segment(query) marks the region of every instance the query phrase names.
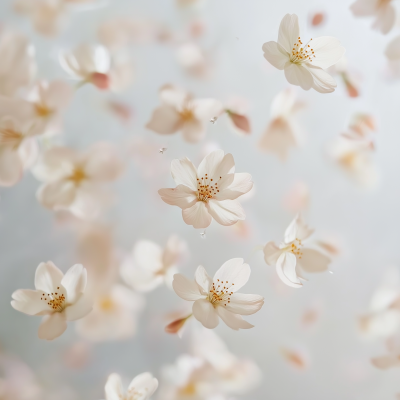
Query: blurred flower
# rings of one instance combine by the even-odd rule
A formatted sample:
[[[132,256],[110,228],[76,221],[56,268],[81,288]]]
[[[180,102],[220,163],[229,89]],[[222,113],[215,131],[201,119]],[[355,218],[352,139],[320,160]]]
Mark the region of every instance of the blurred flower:
[[[13,96],[20,88],[27,87],[32,81],[36,71],[35,54],[34,47],[29,43],[27,38],[19,33],[11,32],[4,32],[0,38],[0,57],[1,61],[0,68],[0,95]]]
[[[153,375],[147,372],[139,375],[134,378],[131,382],[126,393],[124,393],[120,376],[114,373],[109,376],[105,386],[105,394],[106,400],[148,400],[153,394],[156,390],[158,386],[158,380],[152,376]]]
[[[349,138],[358,139],[367,139],[376,129],[376,123],[374,118],[372,115],[363,113],[358,113],[353,115],[350,122],[349,126],[350,132],[342,135]]]
[[[359,87],[359,83],[354,75],[349,69],[347,59],[344,55],[335,65],[330,68],[331,72],[340,76],[345,86],[349,97],[354,98],[360,96],[358,85]]]
[[[107,104],[110,111],[124,123],[128,124],[131,120],[133,115],[133,111],[131,107],[127,104],[118,101],[114,101],[110,100]]]
[[[236,133],[243,135],[247,135],[251,133],[251,125],[249,119],[246,114],[248,110],[248,102],[246,99],[239,97],[232,97],[225,106],[225,112],[228,117],[229,125],[232,130]]]
[[[195,77],[201,78],[206,76],[209,71],[209,66],[205,54],[202,50],[197,44],[193,43],[184,43],[177,48],[176,53],[177,61],[186,72],[191,75]]]
[[[162,189],[158,191],[163,201],[171,205],[176,205],[182,209],[182,215],[186,224],[191,225],[195,228],[205,228],[209,226],[213,218],[221,225],[228,226],[246,218],[241,205],[236,199],[242,195],[250,191],[253,185],[250,173],[234,173],[235,166],[233,156],[229,153],[225,155],[222,150],[216,150],[204,158],[197,170],[188,158],[172,160],[171,169],[172,176],[178,186],[173,189]]]
[[[288,210],[294,213],[298,213],[307,209],[309,205],[310,201],[310,196],[309,189],[306,183],[301,181],[299,181],[294,183],[284,197],[283,202],[284,207]]]
[[[286,14],[280,25],[278,38],[278,42],[271,41],[263,44],[264,57],[275,67],[285,72],[286,79],[293,85],[300,86],[305,90],[312,88],[321,93],[329,93],[334,91],[337,85],[333,78],[324,70],[338,62],[345,52],[344,48],[336,38],[326,36],[310,40],[305,44],[301,41],[299,29],[298,18],[295,14]],[[312,48],[309,46],[312,40]]]
[[[160,90],[160,97],[162,105],[154,110],[151,119],[145,127],[160,134],[172,134],[181,131],[185,140],[192,143],[197,142],[205,137],[206,128],[206,124],[214,117],[219,115],[222,111],[222,104],[218,101],[214,99],[194,99],[186,92],[178,88],[169,85],[165,85]]]
[[[243,264],[243,259],[238,258],[226,261],[215,274],[213,279],[210,278],[202,265],[198,267],[195,274],[195,281],[191,281],[181,274],[174,275],[173,288],[177,295],[183,299],[189,301],[194,301],[192,310],[195,318],[205,327],[209,329],[214,329],[219,323],[219,317],[224,321],[227,326],[235,330],[252,328],[253,326],[243,319],[240,315],[250,315],[259,311],[264,303],[262,296],[251,294],[234,293],[247,283],[250,275],[250,268],[248,264]]]
[[[283,243],[279,247],[273,242],[268,242],[264,248],[264,256],[265,262],[269,265],[276,265],[277,274],[284,283],[291,287],[300,288],[302,285],[301,279],[304,279],[300,273],[299,268],[309,273],[314,273],[326,271],[331,260],[325,254],[314,248],[304,247],[303,241],[307,239],[314,232],[305,223],[299,213],[286,230]]]
[[[164,249],[154,242],[143,240],[136,243],[130,256],[126,258],[121,266],[121,274],[125,282],[131,286],[136,290],[145,292],[153,290],[157,287],[164,283],[170,287],[172,283],[173,275],[178,272],[177,265],[182,259],[187,251],[187,247],[186,243],[176,236],[170,236]]]
[[[303,370],[307,368],[309,364],[309,362],[307,358],[304,353],[297,350],[282,347],[281,349],[281,353],[286,361],[293,367],[299,370]]]
[[[188,316],[175,320],[167,325],[165,328],[165,332],[172,334],[178,334],[179,337],[181,337],[182,332],[186,322],[191,318],[193,314],[189,314]]]
[[[398,64],[400,60],[400,36],[396,36],[395,38],[390,41],[385,50],[385,54],[391,64]]]
[[[37,192],[37,198],[44,207],[55,210],[66,209],[78,217],[88,219],[96,218],[109,200],[109,196],[103,189],[103,184],[117,179],[122,171],[122,165],[114,146],[104,142],[99,142],[92,146],[90,150],[85,153],[81,154],[75,150],[65,147],[53,147],[44,152],[33,171],[36,178],[44,183]]]
[[[81,265],[77,264],[70,268],[65,275],[51,262],[49,262],[38,265],[35,276],[35,286],[36,290],[28,290],[22,289],[15,291],[12,295],[13,300],[11,302],[12,308],[29,315],[44,315],[38,334],[40,339],[52,340],[60,336],[67,329],[67,321],[73,321],[82,318],[91,311],[92,305],[85,294],[85,290],[87,281],[87,273],[85,268]]]
[[[239,114],[227,109],[226,112],[229,118],[232,123],[234,128],[243,134],[247,134],[251,133],[250,123],[247,117],[244,115]]]
[[[372,26],[373,30],[374,29],[380,30],[383,34],[387,34],[391,30],[395,23],[396,13],[394,8],[392,4],[392,0],[356,0],[350,7],[351,10],[356,17],[372,16],[376,18]]]
[[[295,119],[295,114],[303,107],[303,103],[296,100],[295,90],[287,89],[278,94],[274,99],[271,106],[271,115],[272,119],[260,140],[258,145],[261,150],[274,153],[283,161],[287,158],[290,147],[297,147],[300,141],[301,133],[299,129],[297,121]]]
[[[324,12],[316,12],[310,15],[310,25],[313,27],[319,27],[325,23],[326,21],[326,16]]]
[[[374,366],[379,369],[386,370],[395,367],[400,367],[400,345],[398,336],[392,337],[386,340],[386,346],[388,353],[385,355],[372,358],[371,361]]]

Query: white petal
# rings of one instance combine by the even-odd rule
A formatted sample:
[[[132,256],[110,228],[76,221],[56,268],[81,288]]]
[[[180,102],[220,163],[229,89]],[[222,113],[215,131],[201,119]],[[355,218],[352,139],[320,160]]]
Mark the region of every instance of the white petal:
[[[264,259],[267,265],[274,266],[276,265],[278,259],[282,253],[282,251],[274,242],[270,241],[265,245],[263,250],[264,254]]]
[[[305,248],[300,250],[302,254],[300,259],[298,259],[298,263],[302,268],[305,272],[314,273],[326,271],[331,260],[331,259],[324,254],[314,249]]]
[[[218,117],[223,111],[223,107],[221,102],[214,99],[210,98],[208,99],[196,99],[191,101],[191,106],[192,104],[194,114],[198,120],[209,123],[210,119],[214,117]]]
[[[277,261],[276,268],[277,273],[281,280],[287,285],[296,288],[301,288],[302,284],[297,275],[296,270],[296,257],[293,253],[283,252]]]
[[[183,209],[189,208],[193,206],[197,201],[197,196],[195,192],[191,189],[183,185],[179,185],[175,188],[170,188],[160,189],[158,192],[164,202],[170,205],[175,205]]]
[[[244,211],[240,203],[236,200],[223,200],[219,201],[217,200],[210,200],[207,204],[209,214],[220,224],[225,226],[229,226],[235,224],[239,220],[244,220],[245,216]]]
[[[370,16],[375,14],[376,13],[377,5],[377,0],[356,0],[350,7],[351,10],[355,16]]]
[[[0,186],[11,186],[15,185],[18,181],[22,179],[23,175],[23,165],[18,153],[12,146],[0,145]]]
[[[76,264],[67,271],[62,280],[61,283],[67,291],[67,299],[68,303],[74,303],[79,296],[83,293],[86,287],[87,281],[87,272],[85,268],[80,264]]]
[[[216,273],[212,281],[217,285],[218,282],[221,282],[225,284],[228,283],[229,291],[234,292],[238,290],[246,284],[250,276],[251,270],[249,265],[242,262],[245,261],[241,258],[235,258],[227,261],[222,265]]]
[[[171,173],[174,180],[177,185],[181,185],[181,184],[186,186],[195,192],[197,192],[197,171],[195,167],[191,161],[187,157],[182,159],[176,159],[171,162]]]
[[[184,257],[188,251],[187,243],[174,234],[168,240],[164,249],[162,257],[162,261],[165,268],[169,268],[176,265],[180,260],[180,259]]]
[[[199,288],[195,281],[190,280],[181,274],[175,274],[172,285],[175,292],[178,296],[185,300],[190,301],[194,301],[200,299],[205,296],[200,293]]]
[[[236,173],[234,174],[229,174],[222,178],[218,185],[220,192],[214,197],[218,200],[227,200],[225,199],[234,200],[244,194],[249,192],[253,188],[252,176],[247,173]],[[229,177],[229,184],[225,188],[224,181]]]
[[[124,398],[124,393],[122,384],[121,379],[119,375],[115,373],[112,373],[108,378],[105,387],[105,394],[106,400],[120,400]]]
[[[163,283],[163,275],[157,275],[151,270],[146,270],[138,267],[133,263],[131,259],[127,259],[121,266],[121,275],[125,282],[133,288],[138,291],[143,292],[147,292],[153,290],[159,286]]]
[[[334,91],[337,85],[334,79],[325,71],[317,67],[312,66],[308,65],[307,68],[311,75],[313,80],[312,84],[312,88],[317,91],[321,93],[330,93]]]
[[[296,239],[303,240],[307,239],[315,231],[308,227],[299,213],[292,221],[289,225],[285,232],[284,238],[284,242],[288,244],[292,242]]]
[[[263,44],[262,49],[264,52],[264,58],[272,65],[279,70],[283,70],[285,65],[289,60],[289,56],[287,52],[283,49],[284,48],[275,41],[271,41]]]
[[[273,118],[282,117],[286,118],[290,117],[293,113],[296,102],[296,91],[290,87],[278,93],[273,100],[271,106],[271,117]]]
[[[397,354],[396,356],[392,355],[388,355],[386,356],[376,357],[370,360],[375,367],[385,370],[388,369],[392,367],[399,367],[400,365],[400,358]]]
[[[198,321],[202,323],[203,326],[209,329],[213,329],[219,324],[219,320],[218,315],[212,304],[206,299],[199,299],[194,302],[192,310],[194,316]]]
[[[183,122],[182,127],[182,133],[185,140],[190,143],[195,143],[203,139],[205,135],[206,131],[205,128],[204,123],[197,119],[191,119]]]
[[[146,240],[139,240],[135,245],[133,249],[132,256],[132,262],[134,267],[149,271],[155,273],[159,271],[163,268],[162,257],[162,248],[157,244],[153,242]]]
[[[37,160],[39,153],[39,146],[36,137],[29,137],[23,140],[18,149],[18,154],[22,163],[23,169],[29,169],[34,165]]]
[[[393,6],[389,3],[383,7],[379,7],[377,14],[377,17],[372,27],[379,30],[384,34],[387,34],[393,27],[395,23],[396,17],[396,12]]]
[[[37,199],[43,206],[47,208],[56,210],[68,208],[72,204],[75,199],[77,190],[74,182],[67,180],[61,180],[51,183],[42,185],[37,192]]]
[[[36,270],[35,277],[35,287],[38,291],[42,291],[46,294],[48,294],[62,289],[57,289],[62,286],[61,284],[64,274],[50,261],[46,263],[40,263]]]
[[[67,328],[67,324],[64,313],[56,312],[52,314],[44,317],[39,327],[38,335],[40,339],[52,340],[62,335]]]
[[[393,40],[389,42],[388,46],[386,48],[385,53],[386,57],[390,60],[400,60],[400,36],[396,36]]]
[[[172,134],[178,131],[182,126],[181,122],[181,117],[177,110],[169,105],[162,105],[154,110],[150,120],[147,124],[146,128],[160,134]]]
[[[208,295],[210,289],[213,281],[211,277],[209,276],[207,272],[203,266],[199,266],[196,270],[195,275],[195,280],[202,294],[207,295]]]
[[[164,85],[160,90],[159,95],[162,102],[176,109],[181,109],[182,105],[188,100],[188,93],[180,88],[174,86],[168,85]]]
[[[74,304],[66,307],[64,311],[66,321],[74,321],[80,319],[84,317],[92,311],[93,306],[93,302],[89,296],[85,295],[80,295],[78,300]]]
[[[12,295],[13,300],[11,302],[12,307],[18,311],[22,312],[29,315],[35,315],[49,313],[52,311],[49,307],[46,300],[44,301],[42,292],[35,290],[29,290],[22,289],[15,291]]]
[[[135,391],[140,393],[137,400],[145,400],[149,399],[156,390],[158,386],[158,379],[154,378],[152,374],[148,372],[139,375],[134,378],[129,385],[128,390],[134,389]]]
[[[308,90],[312,87],[313,83],[313,79],[311,74],[307,68],[303,66],[288,62],[284,69],[285,75],[288,82],[296,86],[300,86],[303,90]]]
[[[202,228],[206,228],[211,224],[212,218],[208,211],[208,210],[204,202],[198,200],[192,207],[182,210],[183,219],[185,223],[192,226],[197,229]]]
[[[299,27],[298,18],[296,14],[286,14],[282,20],[280,25],[278,37],[278,43],[285,49],[287,53],[291,53],[293,47],[296,42],[297,44],[298,38],[300,35]]]
[[[207,174],[209,179],[213,178],[214,181],[218,181],[220,177],[233,172],[235,167],[233,156],[229,153],[225,155],[222,150],[216,150],[206,156],[202,161],[199,166],[197,175],[200,179]]]
[[[234,330],[245,329],[249,329],[254,327],[253,325],[244,320],[243,319],[240,315],[236,314],[233,313],[225,309],[224,306],[217,306],[216,310],[218,314],[228,327],[229,327]]]
[[[264,299],[261,295],[249,294],[235,293],[230,296],[230,302],[224,308],[229,311],[235,314],[244,315],[250,315],[255,313],[260,310],[264,303]]]
[[[310,47],[314,50],[316,57],[312,59],[312,65],[324,69],[328,68],[338,62],[342,58],[345,53],[345,48],[341,45],[339,40],[333,37],[325,36],[313,39],[310,43]]]

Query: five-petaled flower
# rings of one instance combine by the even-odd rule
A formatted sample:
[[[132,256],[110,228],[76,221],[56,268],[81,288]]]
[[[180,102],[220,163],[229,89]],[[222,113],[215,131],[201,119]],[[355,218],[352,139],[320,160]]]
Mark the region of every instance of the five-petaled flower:
[[[337,85],[333,78],[324,70],[338,62],[344,54],[345,50],[336,38],[325,36],[313,39],[306,43],[301,40],[297,15],[293,14],[286,14],[282,20],[280,25],[278,37],[278,42],[272,41],[265,43],[262,48],[264,52],[264,57],[277,69],[284,70],[286,78],[290,84],[302,87],[305,91],[312,88],[321,93],[329,93],[334,91]]]
[[[77,264],[70,268],[65,275],[51,262],[49,262],[38,265],[35,276],[35,290],[22,289],[15,291],[12,295],[13,300],[11,302],[12,308],[29,315],[37,315],[44,316],[43,320],[39,328],[39,338],[48,340],[52,340],[60,336],[67,329],[67,321],[73,321],[84,317],[91,311],[92,307],[91,302],[85,294],[85,290],[87,281],[87,273],[85,268],[81,265]]]
[[[189,301],[194,301],[192,310],[195,318],[202,323],[204,327],[211,329],[215,328],[219,323],[219,317],[223,320],[227,326],[235,330],[252,328],[254,326],[242,319],[241,315],[250,315],[255,313],[260,310],[264,303],[264,299],[261,295],[236,293],[240,288],[246,284],[249,278],[251,270],[249,265],[243,263],[243,259],[239,258],[235,258],[224,263],[216,273],[213,279],[209,276],[203,266],[199,266],[195,273],[195,281],[190,280],[181,274],[174,275],[173,288],[177,295],[183,299]]]
[[[221,225],[228,226],[235,224],[239,220],[245,219],[245,214],[237,198],[251,190],[253,186],[250,173],[234,173],[235,165],[233,157],[229,152],[226,156],[222,150],[217,150],[205,157],[197,169],[188,158],[173,160],[171,164],[171,174],[177,184],[177,188],[160,189],[158,192],[165,203],[181,207],[184,221],[195,228],[205,228],[209,226],[213,218]]]

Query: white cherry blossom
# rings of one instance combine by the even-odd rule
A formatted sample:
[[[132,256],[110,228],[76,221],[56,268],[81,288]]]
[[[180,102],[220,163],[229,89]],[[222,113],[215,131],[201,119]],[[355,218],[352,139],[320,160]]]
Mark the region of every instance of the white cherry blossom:
[[[269,265],[275,265],[278,276],[286,285],[296,288],[300,288],[304,279],[301,274],[301,270],[310,273],[314,273],[326,271],[330,262],[330,258],[323,253],[318,249],[310,247],[303,243],[310,237],[313,232],[305,223],[299,213],[286,230],[284,237],[284,241],[278,246],[272,241],[268,242],[264,247],[264,256],[265,262]]]
[[[245,219],[243,208],[237,199],[242,195],[249,192],[253,186],[250,173],[234,173],[235,167],[233,156],[229,153],[225,155],[222,150],[216,150],[204,158],[197,170],[188,158],[173,160],[171,164],[171,173],[178,187],[170,189],[160,189],[158,192],[165,203],[178,206],[182,209],[182,216],[186,224],[191,225],[195,228],[205,228],[209,226],[213,218],[220,224],[226,226],[233,225],[239,220]]]
[[[287,80],[291,84],[302,87],[305,91],[312,88],[321,93],[329,93],[334,91],[337,85],[333,78],[324,70],[338,62],[344,54],[345,50],[336,38],[325,36],[310,40],[305,44],[301,39],[297,14],[286,14],[280,25],[278,38],[278,42],[272,41],[265,43],[262,48],[264,52],[264,57],[276,68],[284,71]]]
[[[52,340],[60,336],[67,329],[67,321],[73,321],[84,317],[91,311],[92,305],[85,294],[85,290],[87,281],[87,273],[85,268],[81,265],[77,264],[70,268],[65,275],[50,261],[49,262],[38,265],[35,276],[35,290],[22,289],[15,291],[12,295],[13,300],[11,302],[12,308],[29,315],[37,315],[44,316],[43,320],[39,328],[39,338],[48,340]]]
[[[212,278],[207,273],[203,266],[197,268],[194,281],[190,280],[181,274],[174,275],[173,288],[177,295],[183,299],[189,301],[194,301],[192,309],[194,317],[205,327],[209,329],[214,329],[219,323],[219,317],[223,320],[227,326],[235,330],[252,328],[254,326],[242,319],[242,315],[250,315],[255,313],[260,310],[264,303],[263,297],[259,295],[235,293],[246,284],[250,276],[250,266],[243,263],[243,259],[237,258],[225,262]]]

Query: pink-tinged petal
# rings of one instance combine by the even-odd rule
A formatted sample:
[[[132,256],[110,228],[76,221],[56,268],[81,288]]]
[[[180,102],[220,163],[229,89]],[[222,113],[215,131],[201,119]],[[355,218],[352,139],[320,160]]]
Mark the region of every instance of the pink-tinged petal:
[[[296,270],[296,257],[293,253],[283,252],[277,261],[276,268],[277,273],[280,279],[287,285],[296,288],[302,287],[302,284],[297,275]]]
[[[66,273],[62,279],[61,284],[66,289],[67,293],[67,303],[74,303],[79,296],[83,293],[86,287],[87,281],[87,272],[85,268],[80,264],[76,264],[70,268]]]
[[[203,326],[209,329],[214,329],[219,324],[219,320],[218,315],[215,309],[211,303],[206,299],[199,299],[194,302],[192,310],[194,316],[198,321],[202,323]]]
[[[229,311],[223,306],[217,306],[216,311],[220,317],[224,322],[227,326],[234,330],[245,329],[249,329],[254,327],[255,326],[251,324],[244,320],[243,319],[240,315],[236,314],[233,313]]]
[[[171,188],[161,189],[158,192],[162,200],[166,203],[170,205],[175,205],[183,209],[189,208],[193,206],[198,200],[196,195],[194,191],[183,185],[179,185],[175,188]]]
[[[253,187],[252,176],[247,173],[237,173],[225,175],[225,177],[221,179],[218,185],[220,192],[213,197],[218,200],[235,200],[240,196],[249,192]],[[225,178],[227,184],[225,186]],[[228,184],[228,178],[230,182]],[[232,177],[234,179],[229,179]]]
[[[245,134],[250,134],[251,132],[250,122],[247,116],[236,113],[229,110],[230,111],[227,111],[228,116],[233,125],[233,128],[240,133]]]
[[[235,314],[244,315],[251,315],[255,313],[260,310],[264,303],[264,299],[261,295],[249,294],[235,293],[230,296],[230,301],[224,308],[229,311]]]
[[[184,121],[182,125],[182,134],[185,140],[190,143],[195,143],[203,139],[205,135],[206,131],[205,128],[204,123],[197,119],[189,119],[191,120]]]
[[[251,270],[249,265],[242,262],[245,261],[241,258],[235,258],[225,262],[218,270],[215,275],[213,279],[214,284],[217,286],[219,282],[224,284],[224,285],[228,284],[227,287],[230,292],[235,292],[246,284],[250,276]]]
[[[274,242],[270,241],[265,246],[263,250],[264,254],[264,259],[267,265],[274,266],[276,265],[277,261],[282,253],[282,251]]]
[[[143,393],[139,399],[142,400],[146,400],[150,398],[156,390],[158,386],[158,379],[154,378],[152,374],[148,372],[145,372],[135,377],[131,382],[127,390],[134,390],[140,393]]]
[[[174,274],[172,286],[176,294],[183,299],[189,301],[195,301],[204,297],[200,292],[198,286],[194,280],[190,280],[181,274]]]
[[[310,90],[313,85],[313,78],[308,68],[301,65],[293,64],[295,63],[288,62],[284,69],[285,75],[288,82],[296,86],[300,86],[303,90]]]
[[[67,307],[66,307],[64,311],[66,321],[74,321],[80,319],[84,317],[92,311],[93,305],[93,301],[88,296],[84,295],[80,295],[79,299],[74,304]]]
[[[400,36],[397,36],[390,42],[389,43],[387,47],[386,46],[385,54],[388,59],[393,61],[400,60]]]
[[[191,225],[196,229],[206,228],[210,225],[212,221],[212,217],[209,212],[204,202],[198,200],[192,207],[182,210],[182,215],[183,219],[186,224]]]
[[[326,69],[335,64],[342,58],[345,53],[345,48],[341,45],[339,40],[334,37],[324,36],[313,39],[310,43],[310,47],[314,50],[316,57],[312,59],[312,65],[319,68]]]
[[[311,75],[313,80],[312,84],[312,88],[320,93],[330,93],[334,91],[337,85],[334,79],[325,71],[318,67],[310,66],[312,65],[307,65],[307,69]]]
[[[298,263],[302,268],[305,272],[314,273],[323,272],[328,270],[329,263],[332,262],[330,258],[324,254],[314,249],[305,248],[301,249],[301,258],[298,259]]]
[[[105,394],[106,400],[120,400],[124,398],[124,392],[120,376],[118,374],[114,373],[108,377],[105,387]]]
[[[311,236],[315,229],[310,229],[303,219],[300,213],[296,215],[296,216],[289,225],[285,232],[284,238],[284,242],[288,244],[292,242],[296,239],[300,240],[304,240]]]
[[[387,356],[376,357],[372,359],[371,360],[372,364],[377,368],[384,370],[394,367],[399,367],[400,365],[400,356],[398,355],[385,355]]]
[[[43,297],[43,293],[39,291],[35,290],[29,290],[22,289],[15,291],[12,295],[13,300],[11,302],[12,307],[16,310],[24,313],[30,315],[34,315],[43,314],[47,312],[49,313],[52,311]]]
[[[172,134],[177,132],[182,126],[181,116],[175,108],[168,105],[162,105],[154,110],[150,120],[147,124],[146,128],[160,134]]]
[[[12,186],[22,179],[23,175],[23,165],[19,156],[18,152],[12,146],[4,145],[0,145],[0,186]]]
[[[44,317],[39,327],[38,335],[40,339],[53,340],[62,335],[67,328],[67,324],[64,313],[56,312],[52,314]]]
[[[263,44],[262,49],[264,53],[264,58],[272,65],[279,70],[283,70],[285,66],[289,59],[289,54],[283,49],[284,48],[275,41],[271,41]]]
[[[377,17],[373,25],[372,24],[372,28],[380,30],[383,34],[387,34],[393,27],[395,23],[396,17],[396,12],[394,8],[391,4],[386,4],[388,5],[383,6],[378,9]]]
[[[40,203],[45,207],[49,209],[63,209],[67,208],[72,204],[76,197],[77,190],[75,184],[71,181],[65,180],[61,180],[51,183],[42,185],[37,192],[37,198]]]
[[[215,219],[215,221],[224,226],[230,226],[234,224],[239,220],[245,220],[245,214],[243,209],[240,203],[236,200],[227,200],[210,200],[207,204],[209,214]]]
[[[355,16],[370,16],[375,14],[377,9],[377,0],[357,0],[350,6],[350,10],[352,11]]]
[[[278,44],[280,44],[287,53],[291,53],[292,49],[297,42],[300,35],[299,27],[298,18],[296,14],[286,14],[282,20],[280,26],[278,36]]]
[[[207,296],[212,285],[213,280],[212,279],[208,274],[204,267],[203,266],[199,266],[196,270],[195,275],[195,280],[197,284],[199,287],[201,293]]]
[[[184,185],[191,189],[192,191],[197,192],[197,171],[195,167],[191,161],[187,157],[182,159],[176,159],[171,162],[171,174],[177,185]]]
[[[62,272],[55,266],[53,262],[49,261],[47,263],[41,262],[36,270],[35,277],[35,287],[37,291],[42,291],[47,294],[54,292],[57,290],[63,290],[61,282],[64,276]]]

